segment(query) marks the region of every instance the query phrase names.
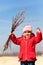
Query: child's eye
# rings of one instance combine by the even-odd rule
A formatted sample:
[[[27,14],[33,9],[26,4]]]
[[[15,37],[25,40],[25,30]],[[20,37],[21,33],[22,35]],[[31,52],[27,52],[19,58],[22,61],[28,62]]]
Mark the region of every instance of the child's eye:
[[[23,33],[28,33],[26,31]]]
[[[31,33],[31,31],[26,31],[23,33]]]

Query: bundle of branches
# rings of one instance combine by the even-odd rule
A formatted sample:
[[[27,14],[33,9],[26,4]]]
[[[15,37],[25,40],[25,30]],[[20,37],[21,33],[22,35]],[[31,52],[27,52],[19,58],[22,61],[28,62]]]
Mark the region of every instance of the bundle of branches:
[[[25,17],[24,13],[25,15],[25,10],[21,10],[16,16],[15,18],[13,17],[11,30],[11,33],[13,33],[18,26],[24,21]],[[8,48],[8,47],[10,39],[10,34],[9,36],[4,46],[3,52],[4,51]]]

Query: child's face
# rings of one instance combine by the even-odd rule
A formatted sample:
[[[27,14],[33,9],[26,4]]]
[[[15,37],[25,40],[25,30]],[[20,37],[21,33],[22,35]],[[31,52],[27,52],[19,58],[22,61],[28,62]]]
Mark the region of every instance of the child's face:
[[[25,31],[23,34],[23,36],[28,37],[30,37],[32,32],[30,31]]]

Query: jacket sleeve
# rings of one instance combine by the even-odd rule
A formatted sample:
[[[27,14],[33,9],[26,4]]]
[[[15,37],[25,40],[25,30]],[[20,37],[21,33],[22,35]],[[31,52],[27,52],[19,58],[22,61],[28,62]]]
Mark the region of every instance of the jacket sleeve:
[[[17,38],[16,37],[14,34],[11,34],[11,39],[14,44],[19,45],[20,45],[21,39],[21,37]]]
[[[40,42],[42,39],[42,33],[40,32],[36,32],[36,35],[34,39],[34,43],[36,43],[36,44]]]

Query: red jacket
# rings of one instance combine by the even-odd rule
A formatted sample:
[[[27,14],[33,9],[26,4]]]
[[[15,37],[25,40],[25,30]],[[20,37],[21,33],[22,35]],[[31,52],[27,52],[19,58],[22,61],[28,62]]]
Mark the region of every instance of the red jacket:
[[[36,37],[33,33],[30,38],[27,39],[23,36],[22,36],[18,38],[16,38],[16,37],[13,33],[11,36],[11,40],[12,40],[14,44],[20,45],[20,51],[19,56],[18,56],[20,61],[27,61],[25,60],[30,61],[35,61],[36,59],[36,55],[35,48],[36,44],[40,42],[42,39],[42,33],[40,32],[41,33],[37,32],[36,35],[37,35]]]

